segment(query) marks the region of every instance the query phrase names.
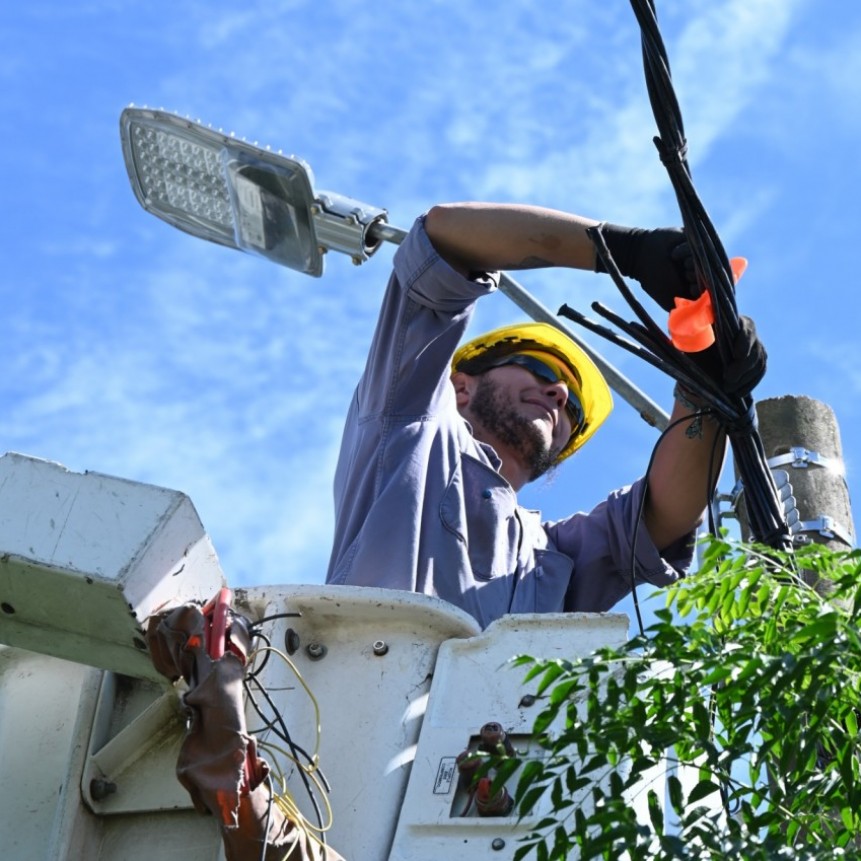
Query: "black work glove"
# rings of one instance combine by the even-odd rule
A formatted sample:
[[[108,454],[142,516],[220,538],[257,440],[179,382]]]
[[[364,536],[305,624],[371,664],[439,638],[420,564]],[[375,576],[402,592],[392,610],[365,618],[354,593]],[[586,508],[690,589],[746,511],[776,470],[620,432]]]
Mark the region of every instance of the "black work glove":
[[[731,356],[726,364],[722,363],[717,343],[700,352],[687,354],[718,386],[724,393],[732,397],[747,397],[765,375],[767,363],[767,353],[757,335],[755,325],[749,317],[739,316],[740,329],[732,347]]]
[[[648,295],[667,311],[673,309],[675,296],[695,299],[701,291],[696,283],[692,253],[682,230],[678,228],[640,229],[606,223],[601,225],[601,231],[611,255],[623,276],[637,279]],[[596,272],[607,272],[600,257],[596,256]]]

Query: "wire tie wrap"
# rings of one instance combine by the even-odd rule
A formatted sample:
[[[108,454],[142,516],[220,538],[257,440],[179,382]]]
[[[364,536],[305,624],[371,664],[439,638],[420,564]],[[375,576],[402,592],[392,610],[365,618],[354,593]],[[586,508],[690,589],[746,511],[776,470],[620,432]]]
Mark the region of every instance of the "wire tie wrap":
[[[661,137],[657,136],[652,139],[658,151],[661,162],[668,168],[678,164],[685,164],[687,156],[687,143],[686,139],[682,139],[679,146],[668,146]]]

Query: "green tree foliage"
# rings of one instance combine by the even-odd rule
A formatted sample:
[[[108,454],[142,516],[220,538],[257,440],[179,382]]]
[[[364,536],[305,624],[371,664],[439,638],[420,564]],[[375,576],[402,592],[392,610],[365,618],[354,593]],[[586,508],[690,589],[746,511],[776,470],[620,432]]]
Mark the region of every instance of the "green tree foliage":
[[[860,552],[835,554],[815,544],[789,558],[763,548],[709,539],[700,571],[667,591],[667,605],[643,637],[579,660],[550,662],[518,657],[543,707],[534,725],[544,756],[526,761],[497,762],[506,775],[520,765],[515,795],[518,814],[539,820],[513,858],[562,859],[822,859],[861,858],[861,790],[858,725],[861,720]],[[799,567],[834,583],[827,600],[798,578]],[[677,765],[664,780],[662,762]]]

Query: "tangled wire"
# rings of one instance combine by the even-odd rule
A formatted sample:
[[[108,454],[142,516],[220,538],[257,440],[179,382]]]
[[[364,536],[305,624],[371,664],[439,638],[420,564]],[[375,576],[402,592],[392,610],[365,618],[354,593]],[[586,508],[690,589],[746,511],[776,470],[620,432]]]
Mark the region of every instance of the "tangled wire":
[[[598,302],[592,304],[593,310],[627,335],[633,342],[565,305],[558,312],[638,356],[677,380],[689,392],[693,394],[727,431],[743,489],[752,539],[777,549],[791,550],[791,535],[757,427],[753,398],[749,395],[728,394],[702,366],[678,349],[642,307],[626,284],[608,248],[599,226],[589,230],[600,260],[640,322],[628,322]],[[691,251],[696,280],[711,296],[716,346],[722,364],[730,362],[733,346],[745,322],[738,315],[732,270],[723,245],[695,190],[686,158],[687,147],[680,108],[673,89],[669,64],[652,0],[630,0],[640,26],[646,85],[659,133],[653,140],[671,181],[679,206],[685,235]]]

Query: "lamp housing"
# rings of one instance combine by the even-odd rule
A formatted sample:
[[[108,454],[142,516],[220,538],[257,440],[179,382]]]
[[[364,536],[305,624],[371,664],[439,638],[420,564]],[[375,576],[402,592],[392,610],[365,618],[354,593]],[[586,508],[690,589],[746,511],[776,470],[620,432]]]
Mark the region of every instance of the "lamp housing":
[[[131,107],[121,112],[120,129],[124,159],[133,191],[142,207],[175,227],[206,240],[254,254],[309,275],[320,276],[323,271],[323,256],[329,249],[349,255],[356,265],[366,261],[382,241],[373,232],[374,226],[386,222],[386,211],[334,193],[314,190],[314,178],[310,166],[300,158],[276,153],[165,111]]]

